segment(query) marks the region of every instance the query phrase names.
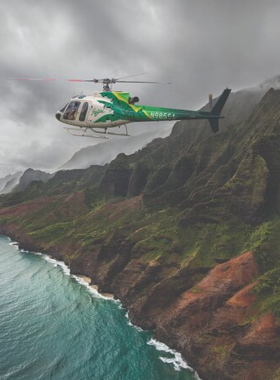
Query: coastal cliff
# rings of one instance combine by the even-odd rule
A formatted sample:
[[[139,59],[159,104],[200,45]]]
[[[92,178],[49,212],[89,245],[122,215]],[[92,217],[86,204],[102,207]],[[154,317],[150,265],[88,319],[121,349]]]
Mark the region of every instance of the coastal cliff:
[[[223,132],[212,136],[207,123],[176,123],[170,136],[164,139],[156,139],[145,148],[129,156],[122,154],[105,167],[93,166],[88,169],[58,173],[46,183],[34,181],[23,191],[0,197],[0,232],[14,238],[26,249],[45,252],[66,262],[73,273],[87,275],[100,291],[113,293],[126,307],[133,322],[146,329],[154,329],[158,339],[179,350],[200,375],[202,379],[236,379],[273,380],[280,379],[280,257],[279,218],[280,144],[280,91],[270,89],[255,108],[251,105],[245,112],[243,102],[238,120],[238,106],[228,107]]]

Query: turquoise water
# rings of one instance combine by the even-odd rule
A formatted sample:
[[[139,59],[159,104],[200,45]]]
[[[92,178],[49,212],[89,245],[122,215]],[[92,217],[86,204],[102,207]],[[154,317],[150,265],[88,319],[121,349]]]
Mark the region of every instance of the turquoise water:
[[[120,303],[102,298],[87,286],[71,275],[65,265],[40,254],[33,254],[19,250],[8,238],[0,235],[0,380],[37,380],[41,379],[64,380],[84,380],[88,379],[121,380],[192,380],[197,378],[193,373],[182,360],[180,355],[173,352],[164,345],[153,340],[151,333],[140,331],[131,325],[126,317],[126,311],[122,309]]]

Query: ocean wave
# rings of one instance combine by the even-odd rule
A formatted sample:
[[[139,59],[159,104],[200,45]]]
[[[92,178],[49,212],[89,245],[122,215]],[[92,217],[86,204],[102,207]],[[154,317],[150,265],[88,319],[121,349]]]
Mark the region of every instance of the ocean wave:
[[[82,277],[75,275],[71,274],[71,277],[75,279],[78,283],[87,288],[88,291],[97,298],[99,298],[107,300],[112,300],[110,301],[118,302],[118,301],[113,299],[113,298],[105,296],[104,295],[100,293],[94,288]]]
[[[11,241],[10,239],[11,243],[10,241],[9,245],[15,247],[15,249],[19,250],[19,243],[15,241]]]
[[[136,330],[140,332],[145,330],[142,329],[142,328],[133,324],[132,323],[129,318],[129,314],[130,313],[126,312],[125,316],[128,320],[128,325],[135,328]]]
[[[43,259],[51,264],[55,267],[60,267],[65,275],[69,276],[75,279],[78,283],[87,288],[88,291],[96,298],[104,299],[105,300],[109,300],[119,304],[121,304],[119,300],[116,300],[111,297],[108,297],[100,293],[95,289],[91,286],[90,286],[88,282],[83,279],[83,277],[75,275],[70,273],[70,268],[62,261],[54,259],[54,258],[47,254],[45,254],[38,252],[32,252],[22,249],[20,249],[21,254],[22,253],[26,253],[31,254],[38,256],[42,256]],[[10,241],[9,245],[12,246],[19,250],[19,243],[15,241],[12,241],[10,237],[7,237]]]
[[[181,371],[181,369],[187,369],[194,373],[196,380],[201,380],[198,376],[196,372],[185,362],[180,353],[173,349],[172,349],[165,344],[153,338],[151,338],[147,343],[148,345],[152,345],[153,346],[159,351],[167,353],[171,355],[174,355],[174,357],[164,357],[160,356],[160,360],[165,363],[172,364],[175,370],[177,371]]]
[[[90,294],[94,296],[96,298],[113,301],[113,302],[117,303],[121,302],[119,300],[115,300],[100,293],[95,289],[81,276],[71,274],[70,269],[66,264],[62,261],[57,260],[46,254],[41,254],[43,258],[44,259],[55,267],[60,267],[65,275],[70,276],[70,277],[75,279],[76,282],[85,287],[86,287]],[[38,254],[40,253],[35,253]]]
[[[60,267],[64,274],[72,278],[82,286],[87,288],[88,292],[96,298],[113,301],[115,303],[117,303],[119,308],[123,310],[125,309],[122,304],[119,300],[115,300],[100,293],[94,288],[82,277],[77,275],[71,274],[70,269],[63,261],[57,260],[49,255],[38,252],[32,252],[21,249],[20,248],[20,252],[25,253],[31,254],[42,257],[46,261],[55,267]],[[164,352],[174,357],[160,356],[159,359],[164,363],[171,364],[176,371],[181,371],[182,369],[186,369],[191,371],[196,380],[201,380],[198,376],[196,372],[183,360],[182,355],[178,352],[172,349],[165,344],[160,342],[153,338],[151,338],[147,343],[147,344],[155,347],[158,351]],[[127,311],[125,316],[128,320],[128,325],[134,328],[139,332],[143,331],[143,329],[135,325],[129,320],[129,315]],[[10,239],[9,245],[19,249],[19,243]]]
[[[127,379],[140,378],[149,378],[152,370],[157,378],[166,373],[166,378],[181,378],[185,371],[174,373],[174,355],[162,352],[157,352],[154,347],[149,347],[146,343],[151,337],[151,333],[144,331],[129,320],[130,315],[119,300],[112,304],[105,303],[101,299],[111,299],[101,294],[97,290],[90,287],[90,279],[72,274],[65,263],[43,253],[23,250],[19,252],[8,246],[9,240],[3,243],[10,255],[11,261],[7,262],[7,269],[20,273],[24,269],[25,276],[17,276],[18,283],[12,282],[16,287],[12,288],[7,281],[6,300],[17,306],[15,310],[5,306],[2,311],[6,313],[1,316],[1,327],[9,320],[9,330],[5,331],[2,338],[7,345],[5,349],[4,364],[7,360],[5,379],[22,378],[34,379],[43,377],[54,378],[85,378],[92,373],[96,374],[98,378],[103,378],[112,373]],[[13,266],[14,258],[22,258],[23,262],[15,268]],[[129,369],[128,376],[124,376],[123,369],[126,365]],[[135,348],[135,354],[123,355],[131,350]],[[10,289],[15,296],[13,301],[8,293]],[[34,269],[34,273],[30,271],[31,264]],[[104,356],[106,360],[106,366],[104,369]],[[137,369],[140,364],[141,372]],[[3,365],[0,371],[3,374]],[[125,315],[126,319],[121,321]],[[120,327],[120,332],[116,331]],[[194,374],[189,377],[194,378]]]
[[[38,256],[43,256],[43,254],[39,252],[32,252],[33,255]],[[27,252],[28,254],[28,251],[23,250],[23,252]]]
[[[55,267],[60,267],[65,275],[70,276],[70,270],[68,266],[62,261],[57,260],[48,255],[44,254],[42,256],[44,259]]]
[[[100,293],[95,289],[86,281],[84,279],[82,276],[78,276],[70,273],[70,268],[62,261],[54,259],[54,258],[47,254],[45,254],[38,252],[33,252],[22,249],[20,249],[20,252],[23,253],[32,254],[38,256],[42,256],[43,259],[53,265],[55,267],[60,267],[65,275],[69,276],[75,279],[78,283],[87,288],[87,289],[94,297],[115,302],[121,306],[121,302],[111,297],[109,297]],[[17,249],[19,249],[19,243],[15,241],[12,241],[10,237],[7,237],[10,242],[8,245],[13,246]]]

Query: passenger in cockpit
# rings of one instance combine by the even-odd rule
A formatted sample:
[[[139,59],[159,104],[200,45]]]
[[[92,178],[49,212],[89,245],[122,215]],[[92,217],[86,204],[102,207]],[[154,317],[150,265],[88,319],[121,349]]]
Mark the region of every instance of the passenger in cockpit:
[[[129,97],[128,103],[133,105],[138,102],[139,102],[139,98],[137,97]]]

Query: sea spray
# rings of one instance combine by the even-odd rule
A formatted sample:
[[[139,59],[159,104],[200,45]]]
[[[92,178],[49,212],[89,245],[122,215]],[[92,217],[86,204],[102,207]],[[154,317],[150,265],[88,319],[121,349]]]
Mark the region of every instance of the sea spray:
[[[142,328],[136,325],[132,324],[132,323],[129,318],[129,314],[130,313],[126,312],[125,316],[128,320],[128,325],[136,329],[136,330],[140,332],[144,331]]]
[[[18,305],[19,309],[17,313],[13,304],[13,318],[7,315],[6,320],[12,323],[12,319],[20,318],[20,322],[16,322],[16,335],[11,339],[15,339],[17,350],[12,350],[12,356],[1,354],[0,365],[0,378],[12,380],[14,376],[19,376],[22,380],[39,377],[45,379],[51,377],[58,380],[62,378],[75,379],[79,378],[88,379],[92,378],[117,379],[127,380],[133,378],[141,379],[166,380],[172,379],[183,380],[196,378],[188,366],[181,363],[174,353],[155,350],[156,346],[151,344],[152,334],[144,331],[130,322],[128,314],[119,301],[105,297],[89,285],[89,281],[82,277],[71,274],[69,268],[64,262],[56,260],[48,255],[18,249],[18,244],[10,241],[10,253],[1,256],[6,239],[2,237],[0,241],[0,257],[2,269],[4,263],[8,265],[8,258],[12,261],[9,268],[6,268],[6,283],[8,287],[9,273],[13,272],[13,286],[8,290],[16,296],[17,303],[22,301],[23,306]],[[17,281],[24,281],[19,288],[15,288]],[[180,371],[174,369],[174,361],[178,364]],[[32,357],[22,360],[29,351]],[[7,289],[2,295],[5,299]],[[40,376],[37,371],[43,371]],[[20,267],[17,274],[17,269],[16,265]],[[12,334],[7,331],[8,337]],[[68,277],[70,281],[64,281]],[[32,310],[30,315],[28,308]],[[106,356],[106,366],[104,361]],[[45,260],[46,265],[42,264]],[[131,326],[126,328],[127,324]]]
[[[175,350],[170,348],[165,344],[152,338],[147,342],[147,344],[155,347],[159,351],[167,353],[174,357],[168,357],[160,356],[160,360],[165,363],[171,364],[177,372],[183,369],[187,369],[191,371],[195,374],[195,379],[200,380],[200,379],[193,369],[183,359],[181,354]],[[120,300],[115,300],[109,297],[104,296],[95,289],[90,286],[88,282],[83,279],[83,277],[71,274],[70,272],[70,268],[62,261],[57,260],[45,254],[41,254],[44,259],[55,266],[60,266],[64,273],[64,274],[72,277],[80,284],[86,287],[89,292],[95,296],[107,300],[112,300],[119,304],[120,308],[125,310]],[[142,328],[136,325],[132,324],[129,318],[129,312],[127,311],[125,316],[128,320],[128,325],[134,328],[140,332],[144,331]]]
[[[38,252],[33,252],[22,250],[22,252],[40,255],[45,260],[51,264],[55,267],[59,266],[62,270],[64,274],[73,278],[80,284],[85,287],[95,297],[107,300],[113,301],[119,305],[121,309],[125,309],[120,301],[103,295],[97,290],[90,286],[88,282],[84,280],[82,276],[71,274],[70,269],[64,262],[56,259],[47,254],[43,254]],[[193,372],[197,380],[201,380],[200,379],[197,374],[183,359],[181,354],[175,350],[170,348],[165,344],[153,338],[146,342],[147,344],[155,347],[159,351],[167,353],[174,356],[172,357],[158,357],[162,362],[167,363],[172,365],[176,371],[180,371],[182,369],[187,369]],[[132,324],[129,318],[129,313],[127,310],[125,316],[128,320],[128,325],[134,328],[140,332],[144,331],[142,328],[136,325]],[[18,248],[18,242],[11,242],[10,244]]]
[[[168,363],[173,365],[173,366],[176,371],[180,371],[182,369],[187,369],[191,371],[195,374],[197,380],[200,380],[198,376],[195,372],[186,362],[182,357],[182,355],[178,352],[176,350],[172,349],[165,344],[153,338],[151,338],[147,343],[148,345],[152,345],[153,346],[159,351],[167,353],[172,355],[175,357],[162,357],[161,355],[160,359],[165,363]]]

